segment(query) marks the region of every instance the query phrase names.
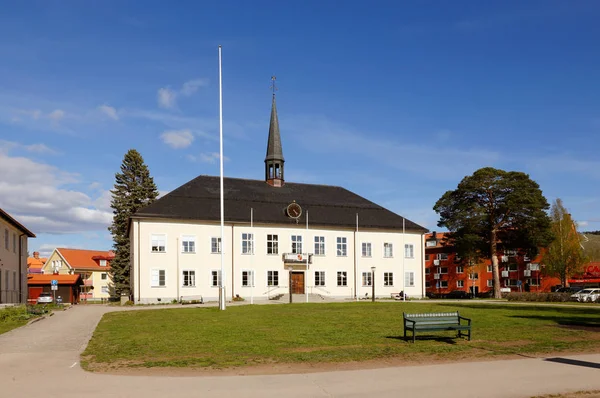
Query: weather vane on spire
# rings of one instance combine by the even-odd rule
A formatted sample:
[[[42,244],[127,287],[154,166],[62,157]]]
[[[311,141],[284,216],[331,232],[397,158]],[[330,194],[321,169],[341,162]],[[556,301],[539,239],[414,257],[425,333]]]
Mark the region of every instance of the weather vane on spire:
[[[273,75],[271,78],[272,84],[271,82],[270,88],[272,89],[273,93],[273,95],[275,95],[275,91],[277,91],[276,82],[276,76]]]

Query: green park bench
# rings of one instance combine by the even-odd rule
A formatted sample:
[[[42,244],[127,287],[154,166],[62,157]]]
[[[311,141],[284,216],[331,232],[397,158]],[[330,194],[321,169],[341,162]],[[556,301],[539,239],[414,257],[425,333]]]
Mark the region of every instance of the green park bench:
[[[457,331],[458,333],[457,337],[462,337],[465,335],[462,331],[468,331],[467,336],[469,341],[471,338],[471,319],[460,316],[458,311],[454,312],[442,313],[431,313],[411,314],[403,313],[404,323],[404,337],[406,341],[407,330],[411,330],[413,334],[412,336],[413,344],[415,340],[416,331],[421,332],[446,331],[450,330]],[[465,321],[468,323],[461,323],[461,321]]]

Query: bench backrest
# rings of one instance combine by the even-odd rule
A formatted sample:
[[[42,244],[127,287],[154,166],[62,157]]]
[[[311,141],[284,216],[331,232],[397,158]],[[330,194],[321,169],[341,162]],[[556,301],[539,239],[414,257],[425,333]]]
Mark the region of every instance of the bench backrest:
[[[436,313],[431,313],[411,314],[403,313],[405,321],[409,319],[417,324],[455,324],[459,323],[459,314],[457,310],[456,312]]]

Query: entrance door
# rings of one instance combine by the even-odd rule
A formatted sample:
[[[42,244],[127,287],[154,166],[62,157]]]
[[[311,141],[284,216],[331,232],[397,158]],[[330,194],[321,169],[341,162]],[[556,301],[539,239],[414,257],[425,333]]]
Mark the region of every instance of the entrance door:
[[[292,293],[295,294],[304,294],[304,273],[302,272],[292,272]]]

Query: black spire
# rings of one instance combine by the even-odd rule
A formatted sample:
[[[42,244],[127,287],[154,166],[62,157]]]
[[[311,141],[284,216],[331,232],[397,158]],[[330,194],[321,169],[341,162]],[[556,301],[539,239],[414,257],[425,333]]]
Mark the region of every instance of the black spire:
[[[284,161],[277,112],[275,94],[276,89],[275,84],[275,76],[272,76],[272,83],[273,93],[269,132],[267,150],[265,160],[265,179],[267,183],[273,186],[283,186],[284,182]]]

